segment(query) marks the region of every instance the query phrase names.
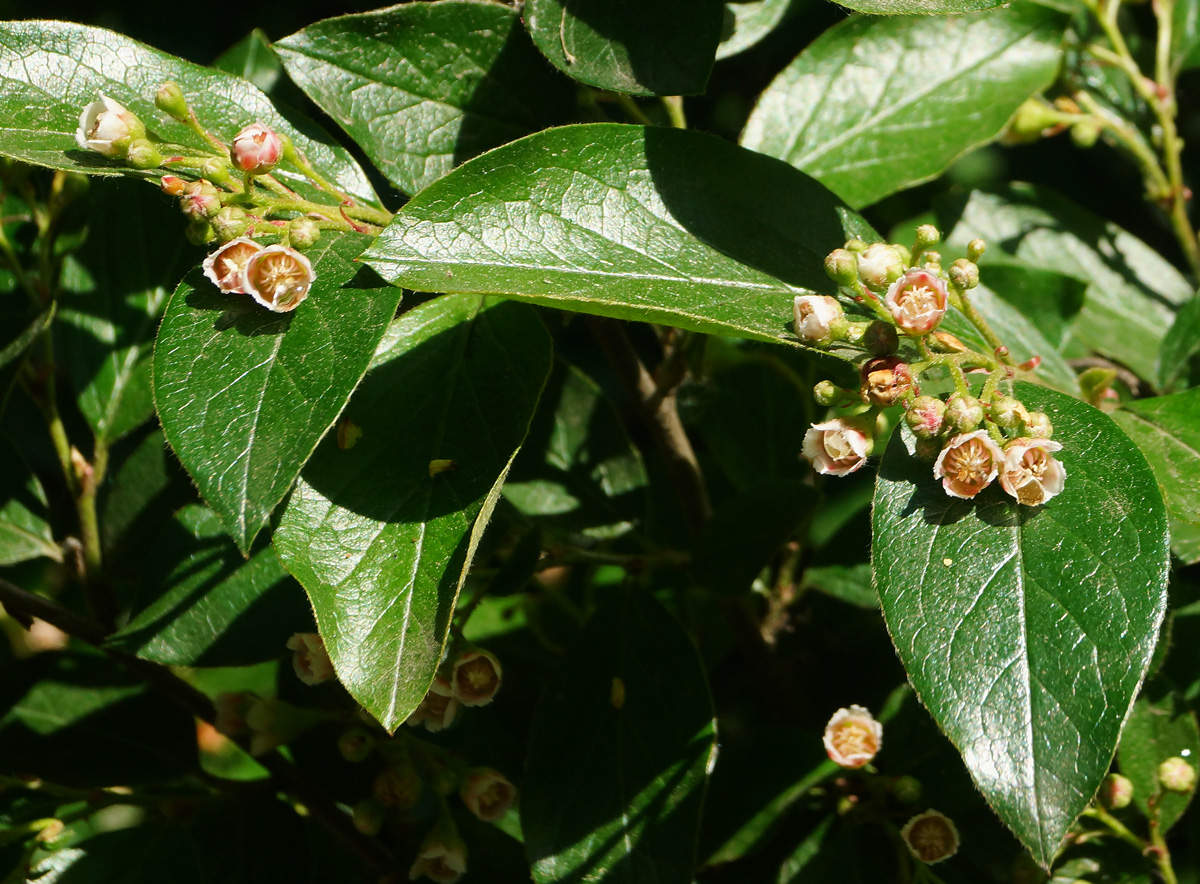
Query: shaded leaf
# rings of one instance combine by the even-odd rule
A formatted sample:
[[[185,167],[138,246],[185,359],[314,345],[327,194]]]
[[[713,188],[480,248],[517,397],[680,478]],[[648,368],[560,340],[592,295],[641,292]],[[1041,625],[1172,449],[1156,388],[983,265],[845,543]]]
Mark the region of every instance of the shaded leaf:
[[[1174,74],[1196,67],[1200,62],[1200,3],[1195,0],[1176,0],[1172,6],[1171,53],[1171,67]]]
[[[1087,286],[1084,281],[1056,270],[1033,266],[1018,260],[1002,256],[994,260],[985,260],[981,272],[989,290],[1014,307],[1056,348],[1061,348],[1069,337],[1069,322],[1082,310]]]
[[[1052,418],[1067,476],[1065,491],[1042,507],[1022,508],[995,486],[971,501],[947,497],[928,465],[911,454],[903,434],[895,434],[881,462],[874,507],[872,560],[882,608],[897,651],[919,696],[962,754],[969,771],[993,809],[1045,866],[1054,858],[1070,825],[1092,798],[1112,759],[1122,724],[1144,676],[1166,607],[1167,539],[1165,507],[1145,458],[1110,419],[1083,403],[1044,388],[1018,382],[1014,395]]]
[[[242,551],[246,551],[356,387],[396,309],[401,290],[384,285],[353,261],[367,239],[359,235],[327,232],[307,253],[317,276],[308,298],[293,313],[277,314],[266,311],[246,296],[221,294],[197,269],[188,275],[172,296],[160,329],[154,353],[155,400],[166,437],[200,491]]]
[[[9,565],[40,557],[61,561],[62,553],[52,534],[46,497],[40,481],[9,441],[0,439],[0,460],[5,466],[0,471],[0,565]]]
[[[594,315],[653,322],[709,333],[795,343],[792,302],[795,295],[812,290],[833,293],[823,267],[824,256],[851,236],[877,239],[865,222],[813,180],[787,166],[699,132],[594,123],[549,130],[501,147],[468,163],[428,187],[408,203],[362,258],[395,284],[419,290],[492,293]]]
[[[111,462],[100,507],[100,526],[105,553],[129,551],[131,557],[141,564],[147,541],[182,506],[195,500],[195,490],[182,467],[172,454],[160,429],[155,427],[120,462]]]
[[[1026,4],[967,17],[852,17],[825,31],[792,62],[763,93],[740,138],[743,146],[784,160],[816,178],[854,207],[867,206],[892,193],[940,174],[960,155],[997,137],[1020,104],[1055,80],[1064,18],[1042,6]]]
[[[714,713],[704,671],[689,636],[649,593],[626,587],[612,590],[593,615],[545,692],[533,720],[522,808],[522,828],[535,882],[608,880],[691,884],[704,790],[716,748]]]
[[[704,91],[721,35],[724,9],[723,0],[529,0],[523,11],[525,23],[536,45],[557,68],[583,83],[611,91],[647,95],[697,94]]]
[[[720,60],[734,56],[758,44],[804,4],[807,0],[729,0],[725,5],[725,22],[722,39],[716,53],[716,59]]]
[[[389,179],[408,194],[416,193],[459,163],[493,147],[570,118],[576,106],[570,82],[554,74],[529,41],[516,10],[503,5],[472,0],[443,0],[431,3],[412,3],[375,12],[337,17],[316,23],[274,44],[294,81],[327,113],[338,122]]]
[[[1156,376],[1161,390],[1172,392],[1181,387],[1193,386],[1196,379],[1193,367],[1196,355],[1200,352],[1200,296],[1195,296],[1181,306],[1174,320],[1163,338],[1158,355]]]
[[[879,605],[877,593],[873,584],[870,566],[864,563],[859,565],[847,566],[838,565],[811,567],[804,571],[801,589],[805,590],[812,589],[861,608],[876,609]]]
[[[224,52],[212,64],[212,68],[235,75],[252,83],[256,88],[269,95],[276,86],[283,71],[283,66],[273,50],[266,34],[260,28],[255,28],[241,40]]]
[[[346,409],[345,417],[362,429],[354,448],[340,449],[331,434],[318,449],[291,496],[273,540],[285,566],[306,588],[322,635],[343,686],[390,731],[395,729],[420,703],[438,668],[457,596],[511,460],[525,436],[551,364],[550,339],[536,314],[525,306],[467,296],[445,296],[428,302],[396,319],[392,345],[377,356],[374,367]],[[440,473],[430,469],[434,460],[452,462]]]
[[[1130,401],[1111,415],[1141,449],[1155,474],[1165,498],[1170,521],[1172,550],[1184,563],[1191,564],[1200,561],[1200,388],[1168,396]]]
[[[72,844],[68,847],[45,854],[34,866],[31,879],[49,884],[161,884],[165,875],[178,884],[202,884],[196,848],[186,829],[177,822],[152,822],[147,824],[110,831],[100,831]]]
[[[996,0],[847,0],[838,0],[839,4],[859,12],[876,15],[953,15],[975,13],[991,9],[1002,4]]]
[[[1168,758],[1183,757],[1195,771],[1200,754],[1200,727],[1195,714],[1170,686],[1155,682],[1136,703],[1122,734],[1118,755],[1121,773],[1133,782],[1133,801],[1148,819],[1156,819],[1163,835],[1183,816],[1191,801],[1192,792],[1176,792],[1163,789],[1158,778],[1158,766]]]

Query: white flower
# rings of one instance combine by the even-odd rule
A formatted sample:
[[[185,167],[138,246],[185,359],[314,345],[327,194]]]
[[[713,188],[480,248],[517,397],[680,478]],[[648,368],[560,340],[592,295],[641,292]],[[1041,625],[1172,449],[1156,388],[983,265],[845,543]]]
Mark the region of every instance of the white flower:
[[[242,286],[242,273],[250,258],[264,248],[256,242],[246,238],[237,238],[226,243],[208,256],[203,263],[203,271],[206,277],[214,283],[221,292],[243,294],[247,293]]]
[[[795,331],[799,338],[806,341],[820,341],[829,337],[831,324],[843,316],[843,311],[840,305],[833,297],[815,295],[813,296],[797,296],[794,300],[794,313]]]
[[[293,248],[281,245],[271,245],[250,256],[243,267],[240,289],[250,295],[261,305],[274,312],[288,312],[295,309],[307,296],[315,275],[309,259]]]
[[[316,633],[294,633],[287,642],[286,647],[294,652],[292,661],[295,673],[302,682],[308,685],[315,685],[331,680],[334,676],[334,668],[320,635]]]
[[[947,308],[948,302],[948,290],[946,284],[941,278],[926,270],[912,269],[889,287],[884,301],[898,327],[904,331],[916,334],[923,334],[930,331],[939,323]]]
[[[452,723],[457,714],[458,702],[454,697],[452,689],[448,681],[438,676],[416,710],[406,719],[406,724],[414,727],[422,723],[429,732],[441,731]]]
[[[898,250],[892,244],[876,243],[871,245],[857,256],[857,267],[860,278],[869,288],[878,289],[886,285],[890,279],[901,275],[904,271],[904,261]]]
[[[802,453],[819,473],[841,476],[854,472],[863,466],[871,449],[870,441],[860,426],[844,419],[834,419],[810,427],[803,440]]]
[[[828,755],[835,763],[844,768],[860,768],[870,762],[881,749],[883,733],[882,726],[865,707],[853,705],[848,708],[839,709],[828,722],[824,734],[824,745]]]
[[[1033,506],[1044,503],[1063,491],[1065,480],[1065,470],[1060,462],[1054,458],[1052,452],[1061,450],[1062,444],[1043,438],[1017,438],[1006,444],[1000,478],[1001,487],[1022,504]]]
[[[493,822],[502,818],[512,806],[516,797],[516,787],[500,773],[492,768],[481,767],[470,770],[463,778],[460,784],[459,794],[463,802],[473,815],[484,821]]]
[[[989,485],[996,477],[1004,455],[985,429],[972,432],[952,437],[938,456],[934,466],[934,477],[942,480],[944,491],[950,496],[963,499],[971,499]]]
[[[80,148],[95,151],[107,157],[123,157],[127,152],[129,145],[133,140],[145,137],[145,128],[138,117],[119,103],[98,92],[99,98],[84,108],[81,114],[79,127],[74,135]]]

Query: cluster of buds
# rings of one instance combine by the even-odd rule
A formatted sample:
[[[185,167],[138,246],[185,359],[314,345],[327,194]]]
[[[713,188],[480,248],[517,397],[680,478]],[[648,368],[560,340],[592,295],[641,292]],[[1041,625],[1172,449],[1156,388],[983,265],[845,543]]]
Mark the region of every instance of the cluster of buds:
[[[795,332],[802,343],[824,349],[843,343],[863,350],[859,389],[845,390],[823,380],[813,390],[818,405],[840,408],[844,414],[813,425],[803,438],[802,453],[819,473],[843,476],[862,468],[872,451],[877,417],[885,407],[903,406],[905,422],[916,438],[917,454],[933,462],[934,475],[949,496],[970,500],[998,478],[1002,489],[1023,505],[1041,505],[1062,491],[1066,472],[1054,455],[1062,445],[1051,440],[1053,428],[1046,414],[1030,410],[1003,390],[1020,370],[1033,370],[1039,359],[1014,366],[1006,348],[997,343],[994,354],[977,353],[938,327],[949,308],[959,308],[987,339],[995,340],[984,319],[970,304],[969,293],[980,282],[977,261],[986,247],[980,239],[969,243],[968,256],[943,271],[940,255],[929,248],[941,239],[936,227],[920,226],[913,250],[896,244],[849,242],[826,257],[826,269],[845,301],[874,315],[848,315],[839,299],[822,295],[799,296],[794,299]],[[950,374],[956,391],[945,398],[920,394],[919,379],[930,370]],[[965,375],[969,371],[989,374],[981,396],[971,395]]]
[[[135,113],[104,94],[82,110],[76,140],[79,147],[140,170],[163,170],[159,183],[163,192],[176,199],[188,223],[187,236],[195,244],[219,246],[204,263],[204,273],[222,293],[249,295],[255,302],[273,312],[293,311],[307,296],[315,278],[313,267],[301,251],[315,244],[324,229],[370,231],[371,223],[384,223],[387,213],[360,206],[324,180],[295,148],[288,137],[259,122],[249,123],[227,144],[201,125],[178,84],[167,82],[158,88],[154,103],[160,112],[191,129],[205,145],[200,156],[188,155],[196,149],[157,139]],[[270,175],[285,160],[305,175],[317,188],[333,195],[342,205],[309,202]]]
[[[245,739],[251,756],[259,756],[289,742],[304,731],[328,719],[330,715],[324,711],[303,708],[278,699],[262,698],[248,692],[227,692],[219,695],[214,702],[216,714],[214,724],[218,733],[231,737]]]
[[[421,703],[405,722],[412,726],[423,725],[429,732],[437,732],[447,727],[455,720],[459,706],[470,707],[483,706],[492,702],[502,683],[502,670],[499,660],[488,651],[478,648],[467,648],[448,658],[439,671]]]

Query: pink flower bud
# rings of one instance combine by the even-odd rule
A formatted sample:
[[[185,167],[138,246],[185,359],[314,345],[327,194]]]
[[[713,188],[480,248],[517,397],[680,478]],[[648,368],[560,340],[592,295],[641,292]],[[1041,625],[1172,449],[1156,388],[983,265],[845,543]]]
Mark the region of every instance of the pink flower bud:
[[[904,274],[904,260],[898,249],[892,245],[875,242],[857,256],[857,269],[860,278],[867,287],[874,289],[881,289]]]
[[[166,194],[172,196],[178,196],[183,193],[187,182],[175,176],[169,175],[165,175],[160,180],[160,186],[162,191]]]
[[[491,653],[481,649],[474,649],[459,656],[454,663],[452,679],[453,696],[464,706],[482,706],[492,702],[501,685],[502,671],[498,659]]]
[[[935,864],[956,854],[960,841],[957,830],[952,820],[935,810],[929,810],[910,819],[901,831],[901,836],[913,856],[927,864]]]
[[[274,131],[259,123],[254,123],[242,129],[233,140],[230,152],[230,156],[234,166],[241,171],[253,175],[267,174],[275,168],[282,156],[283,146],[279,137]]]
[[[449,682],[438,676],[418,707],[405,722],[412,727],[422,723],[429,732],[441,731],[452,723],[457,713],[458,702],[454,697]]]
[[[1000,479],[1002,488],[1022,504],[1034,506],[1044,503],[1061,492],[1065,482],[1065,470],[1060,462],[1054,458],[1052,452],[1061,450],[1062,444],[1047,439],[1023,437],[1011,440],[1005,447]]]
[[[946,405],[942,400],[929,396],[922,396],[914,399],[905,414],[905,422],[919,439],[931,439],[939,435],[943,428]]]
[[[803,440],[802,453],[820,474],[844,476],[857,470],[863,466],[871,449],[871,441],[859,424],[841,418],[810,426]]]
[[[296,633],[287,640],[286,647],[294,652],[292,661],[294,670],[298,678],[307,685],[315,685],[334,679],[334,669],[321,637],[316,633]]]
[[[860,768],[869,763],[882,748],[883,729],[866,708],[856,705],[840,709],[828,721],[824,734],[824,745],[829,757],[842,768]]]
[[[1131,803],[1134,791],[1133,783],[1126,777],[1116,772],[1108,775],[1102,783],[1097,797],[1102,806],[1109,809],[1123,809]]]
[[[460,797],[472,814],[481,820],[491,822],[501,819],[511,809],[516,797],[516,787],[497,771],[491,768],[481,767],[470,770],[463,778],[459,788]]]
[[[1174,756],[1163,761],[1157,769],[1158,780],[1165,789],[1176,792],[1190,792],[1195,788],[1197,780],[1197,772],[1195,767],[1182,757]]]
[[[144,139],[146,132],[145,127],[137,116],[118,103],[99,92],[99,98],[84,108],[80,117],[80,123],[75,135],[79,148],[95,151],[107,157],[124,157],[130,144],[136,139]]]
[[[950,439],[935,462],[934,477],[941,480],[945,491],[950,496],[963,499],[971,499],[989,485],[996,477],[1004,457],[1003,453],[984,429],[957,435]]]
[[[250,258],[264,248],[251,239],[239,238],[226,243],[208,256],[203,263],[204,274],[222,292],[227,293],[246,294],[242,282],[243,271]]]
[[[911,334],[919,335],[929,332],[939,323],[947,308],[948,292],[946,284],[941,278],[926,270],[912,269],[889,286],[884,302],[899,328]]]
[[[180,198],[180,208],[185,216],[194,221],[202,221],[215,217],[222,209],[221,192],[207,180],[201,179],[184,185],[182,194]]]
[[[801,340],[812,342],[823,341],[829,338],[831,325],[843,317],[843,311],[840,305],[833,297],[815,295],[813,296],[797,296],[794,300],[794,323],[796,333]]]
[[[307,296],[315,275],[307,257],[291,247],[280,245],[273,245],[263,248],[251,256],[244,265],[241,278],[241,290],[252,296],[259,304],[274,312],[289,312],[297,307]]]
[[[913,378],[907,363],[895,356],[887,356],[869,360],[861,368],[864,397],[872,403],[881,407],[888,407],[897,403],[913,386]]]

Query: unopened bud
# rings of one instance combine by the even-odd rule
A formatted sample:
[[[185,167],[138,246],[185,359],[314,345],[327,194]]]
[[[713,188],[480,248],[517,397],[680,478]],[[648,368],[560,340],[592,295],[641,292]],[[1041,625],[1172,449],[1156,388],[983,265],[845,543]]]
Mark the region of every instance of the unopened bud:
[[[971,240],[967,246],[968,259],[973,262],[978,263],[979,259],[983,256],[986,250],[986,244],[983,239],[977,238]]]
[[[1070,133],[1071,139],[1077,147],[1086,149],[1095,145],[1102,131],[1102,126],[1093,118],[1087,117],[1080,120],[1071,126]]]
[[[943,428],[946,405],[941,399],[929,396],[921,396],[912,401],[905,414],[905,421],[918,439],[933,439],[940,435]]]
[[[858,273],[856,255],[846,249],[835,249],[826,258],[824,264],[827,275],[840,285],[851,287],[857,279]]]
[[[187,182],[175,176],[167,175],[160,178],[160,187],[163,192],[170,196],[178,196],[183,193]]]
[[[934,272],[940,271],[941,267],[941,262],[942,256],[940,252],[931,250],[925,252],[922,257],[922,267],[927,270]]]
[[[874,243],[857,255],[857,268],[859,277],[865,285],[874,290],[882,290],[889,284],[902,276],[905,270],[905,263],[899,252],[892,244]]]
[[[915,804],[922,798],[923,788],[919,780],[911,776],[906,775],[898,777],[892,782],[891,791],[897,800],[905,804]]]
[[[207,221],[194,221],[189,224],[185,230],[185,236],[192,245],[203,246],[212,243],[217,239],[216,234],[211,224]]]
[[[369,837],[373,837],[379,833],[383,824],[386,810],[384,806],[374,799],[367,799],[355,805],[352,811],[353,824],[358,831]]]
[[[865,707],[854,705],[838,710],[827,723],[824,734],[824,745],[829,758],[841,767],[853,769],[862,767],[869,763],[882,748],[883,728]]]
[[[942,443],[937,437],[923,438],[917,437],[915,444],[915,454],[918,459],[929,462],[936,461],[942,450]]]
[[[236,168],[250,175],[259,175],[266,174],[273,170],[282,158],[283,146],[279,136],[271,129],[260,123],[254,123],[242,129],[235,137],[230,149],[230,158]]]
[[[1004,429],[1014,429],[1022,423],[1028,423],[1029,413],[1021,402],[1014,398],[1006,396],[999,396],[991,403],[990,410],[991,419],[1000,427]]]
[[[421,779],[411,764],[404,764],[397,767],[389,767],[382,771],[375,779],[372,786],[372,795],[381,806],[402,810],[408,810],[415,806],[420,799],[423,786]]]
[[[1046,131],[1058,125],[1062,118],[1062,114],[1040,97],[1033,97],[1024,102],[1010,121],[1002,137],[1002,144],[1019,144],[1032,142],[1042,137]]]
[[[1048,439],[1052,437],[1053,433],[1053,426],[1048,416],[1042,412],[1029,412],[1026,422],[1026,426],[1025,435],[1030,437]]]
[[[815,385],[813,389],[813,395],[815,402],[819,405],[827,407],[832,405],[837,401],[839,394],[837,386],[831,380],[822,380]]]
[[[190,118],[190,113],[187,101],[180,86],[173,82],[169,81],[163,83],[158,89],[155,96],[155,103],[156,107],[174,119],[180,122],[187,122]]]
[[[968,433],[978,428],[984,418],[984,412],[982,403],[971,395],[953,394],[947,402],[945,414],[945,421],[948,428],[954,433]]]
[[[1132,801],[1134,786],[1128,778],[1118,773],[1108,774],[1103,782],[1098,793],[1098,799],[1103,807],[1110,809],[1121,809],[1127,807]]]
[[[200,174],[208,180],[228,189],[236,189],[232,186],[233,180],[228,159],[213,157],[205,161],[199,169]]]
[[[1196,769],[1185,759],[1179,756],[1175,756],[1165,760],[1159,765],[1157,773],[1160,784],[1167,790],[1177,792],[1191,792],[1195,787],[1197,779]]]
[[[848,241],[844,244],[844,249],[856,253],[864,251],[868,248],[868,244],[860,238],[855,238]]]
[[[880,320],[874,320],[866,328],[861,339],[862,346],[874,356],[885,356],[895,353],[899,345],[899,339],[895,326]]]
[[[38,831],[36,837],[37,842],[44,845],[52,843],[60,837],[65,830],[65,825],[62,820],[54,818],[46,821]]]
[[[180,200],[180,209],[186,217],[193,221],[206,221],[216,216],[222,208],[221,191],[206,180],[202,179],[185,184]]]
[[[958,337],[948,332],[938,330],[931,333],[930,338],[930,342],[935,352],[946,353],[959,353],[966,352],[968,348]]]
[[[374,745],[374,738],[362,728],[355,728],[340,735],[337,742],[339,752],[346,761],[353,763],[363,762],[370,755]]]
[[[135,168],[140,169],[158,168],[163,163],[163,157],[160,151],[147,138],[136,139],[130,143],[126,157],[126,161]]]
[[[913,379],[908,364],[894,356],[874,358],[865,363],[861,370],[864,398],[872,404],[882,407],[888,407],[900,401],[906,393],[912,389]]]
[[[959,835],[952,820],[935,810],[930,810],[911,818],[901,831],[901,836],[913,856],[927,864],[935,864],[956,854],[959,844]]]
[[[976,287],[980,281],[979,267],[974,263],[965,259],[958,259],[951,266],[948,272],[951,282],[960,289],[970,289]]]
[[[937,243],[941,240],[941,232],[933,225],[925,224],[918,227],[915,232],[915,245],[917,250],[923,250]]]
[[[289,224],[288,234],[290,243],[293,247],[303,250],[308,248],[315,244],[321,235],[321,231],[316,222],[309,218],[300,217],[292,220]]]
[[[245,211],[239,207],[233,206],[225,206],[217,214],[211,222],[218,239],[223,242],[227,242],[243,236],[249,228],[249,220]]]

